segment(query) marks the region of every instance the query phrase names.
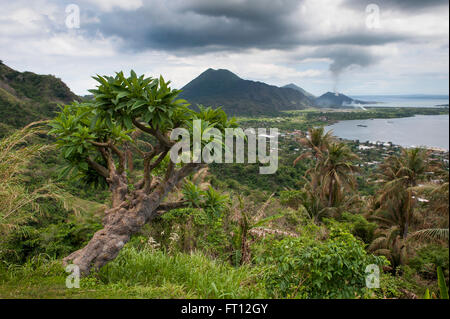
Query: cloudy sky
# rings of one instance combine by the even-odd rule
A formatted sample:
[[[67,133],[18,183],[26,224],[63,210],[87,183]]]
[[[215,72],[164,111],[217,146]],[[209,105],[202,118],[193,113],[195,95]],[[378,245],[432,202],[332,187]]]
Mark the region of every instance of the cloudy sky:
[[[226,68],[245,79],[256,80],[279,86],[292,82],[317,95],[334,90],[352,95],[365,94],[448,94],[449,78],[449,7],[448,0],[183,0],[14,0],[0,0],[0,60],[17,70],[57,75],[77,94],[84,94],[96,84],[90,77],[98,73],[112,75],[116,71],[133,69],[148,76],[162,75],[172,81],[174,87],[180,88],[208,68]],[[78,29],[76,15],[78,9],[80,16]]]

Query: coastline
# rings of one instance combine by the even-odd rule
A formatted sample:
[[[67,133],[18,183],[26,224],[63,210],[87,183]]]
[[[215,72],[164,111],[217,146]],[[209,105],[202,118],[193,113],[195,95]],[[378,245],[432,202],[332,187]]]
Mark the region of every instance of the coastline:
[[[388,125],[378,122],[374,125],[371,125],[365,121],[389,119],[387,118],[379,118],[369,119],[362,119],[340,120],[330,121],[324,126],[327,131],[333,130],[333,134],[343,140],[355,142],[359,142],[361,144],[368,144],[372,146],[385,146],[389,145],[404,148],[413,148],[417,147],[424,148],[433,152],[448,153],[450,149],[448,140],[442,140],[442,135],[438,136],[438,141],[437,145],[431,145],[431,142],[424,142],[423,136],[429,136],[427,134],[418,136],[423,138],[417,138],[418,142],[413,142],[407,139],[414,134],[404,134],[401,130],[406,125],[411,125],[414,132],[414,123],[408,124],[402,123],[402,125],[387,120]],[[349,137],[345,135],[352,135],[359,129],[364,129],[368,127],[373,131],[379,130],[383,136],[391,124],[393,128],[397,128],[400,126],[400,133],[398,137],[394,131],[392,135],[396,141],[394,141],[389,137],[380,138],[380,134],[373,133],[373,137],[364,137],[364,135],[372,135],[371,131],[360,133],[356,133],[356,135],[361,134],[361,138],[355,137]],[[339,123],[346,123],[350,124],[349,127],[342,127],[340,132],[339,129],[333,126]],[[413,117],[417,117],[417,115],[413,116],[393,118],[388,118],[393,120]],[[433,115],[434,116],[448,116],[448,114],[442,114],[440,115]],[[354,123],[355,127],[355,132],[351,128]],[[426,117],[431,115],[425,115],[417,114]],[[409,127],[407,132],[410,132]],[[402,142],[402,137],[404,141]],[[442,146],[443,144],[447,146]]]

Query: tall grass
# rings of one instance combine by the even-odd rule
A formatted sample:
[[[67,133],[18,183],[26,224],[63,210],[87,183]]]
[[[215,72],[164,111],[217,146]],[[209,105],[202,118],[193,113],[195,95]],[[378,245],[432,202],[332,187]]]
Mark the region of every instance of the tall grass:
[[[210,258],[199,252],[190,254],[182,253],[176,253],[172,255],[162,251],[153,251],[149,249],[139,249],[129,244],[122,249],[117,258],[98,272],[81,279],[81,289],[67,289],[64,283],[68,274],[64,270],[60,260],[55,260],[43,255],[32,258],[22,265],[12,265],[0,264],[0,298],[143,298],[208,298],[212,299],[229,298],[266,298],[266,291],[261,280],[258,280],[261,269],[244,266],[235,268],[225,263]]]
[[[265,296],[265,290],[263,286],[258,280],[258,269],[244,266],[239,268],[235,268],[225,263],[210,258],[199,252],[194,252],[190,254],[180,253],[169,255],[162,251],[152,251],[148,249],[139,249],[129,246],[124,248],[115,261],[101,269],[97,277],[105,284],[119,284],[130,286],[159,286],[172,285],[181,286],[188,294],[201,298],[261,298]]]
[[[30,143],[37,134],[43,132],[42,127],[38,125],[43,122],[36,122],[29,125],[0,140],[0,237],[6,237],[10,232],[29,220],[37,213],[41,211],[37,201],[40,198],[47,196],[47,190],[45,186],[33,191],[26,190],[21,181],[20,174],[29,162],[36,156],[40,155],[48,146],[41,144],[37,144]]]

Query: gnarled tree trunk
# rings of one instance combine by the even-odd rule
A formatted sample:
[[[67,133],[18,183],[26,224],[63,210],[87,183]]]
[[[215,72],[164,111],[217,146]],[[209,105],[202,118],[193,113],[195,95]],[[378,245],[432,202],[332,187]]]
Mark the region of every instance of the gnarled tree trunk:
[[[79,266],[81,274],[85,275],[89,274],[92,268],[99,269],[110,261],[116,258],[121,249],[130,239],[131,235],[135,234],[147,223],[163,212],[171,209],[183,206],[186,203],[182,201],[173,203],[162,203],[167,194],[180,182],[189,174],[199,169],[203,165],[199,164],[188,164],[178,170],[170,169],[168,170],[165,180],[154,183],[150,188],[151,192],[145,185],[145,182],[141,182],[141,188],[129,193],[124,174],[118,174],[116,170],[111,170],[108,180],[112,193],[112,208],[105,211],[106,215],[103,220],[104,228],[95,233],[93,237],[86,246],[64,258],[63,262],[65,265],[72,263]]]

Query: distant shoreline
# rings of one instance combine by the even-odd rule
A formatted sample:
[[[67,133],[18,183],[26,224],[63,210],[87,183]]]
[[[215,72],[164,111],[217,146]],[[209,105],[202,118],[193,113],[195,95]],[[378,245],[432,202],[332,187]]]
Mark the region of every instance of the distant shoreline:
[[[332,123],[325,125],[326,128],[333,131],[340,139],[354,142],[359,141],[360,145],[369,142],[370,145],[380,145],[393,144],[391,145],[403,148],[411,148],[420,147],[429,150],[443,153],[447,153],[450,151],[450,147],[432,146],[424,144],[420,145],[414,145],[412,142],[411,145],[405,146],[401,145],[397,142],[395,143],[385,138],[383,139],[371,139],[365,140],[365,138],[354,138],[340,137],[338,133],[336,132],[336,128],[332,128],[332,126],[338,123],[343,122],[347,122],[352,121],[355,125],[355,129],[360,128],[364,128],[368,126],[357,122],[360,121],[378,120],[397,119],[401,119],[419,116],[447,116],[450,114],[433,114],[429,115],[425,114],[417,114],[412,116],[408,116],[393,118],[377,118],[355,119],[349,119],[333,121]],[[403,142],[403,144],[408,144],[408,142]],[[340,133],[346,136],[346,133]],[[375,137],[378,134],[374,134]],[[364,141],[361,140],[364,139]]]

